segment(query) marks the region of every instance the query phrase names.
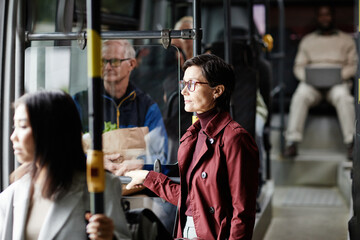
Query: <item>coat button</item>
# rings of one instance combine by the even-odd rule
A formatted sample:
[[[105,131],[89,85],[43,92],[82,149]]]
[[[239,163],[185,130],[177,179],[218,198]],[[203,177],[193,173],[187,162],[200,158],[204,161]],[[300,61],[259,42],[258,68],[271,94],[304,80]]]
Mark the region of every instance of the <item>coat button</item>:
[[[212,138],[209,139],[210,144],[213,144],[214,143],[214,139]]]
[[[215,213],[215,209],[212,207],[210,207],[209,210],[210,213],[213,214]]]
[[[202,172],[201,176],[204,180],[207,176],[207,173],[206,172]]]

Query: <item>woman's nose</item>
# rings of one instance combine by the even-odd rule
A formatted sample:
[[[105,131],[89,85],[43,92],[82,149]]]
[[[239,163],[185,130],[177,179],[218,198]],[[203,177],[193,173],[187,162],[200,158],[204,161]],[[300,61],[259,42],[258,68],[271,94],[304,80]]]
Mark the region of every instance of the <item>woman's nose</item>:
[[[14,128],[13,132],[10,137],[10,139],[13,143],[15,141],[16,137],[15,129]]]
[[[187,93],[188,93],[187,89],[188,91],[187,86],[186,86],[181,90],[181,94],[184,95]]]

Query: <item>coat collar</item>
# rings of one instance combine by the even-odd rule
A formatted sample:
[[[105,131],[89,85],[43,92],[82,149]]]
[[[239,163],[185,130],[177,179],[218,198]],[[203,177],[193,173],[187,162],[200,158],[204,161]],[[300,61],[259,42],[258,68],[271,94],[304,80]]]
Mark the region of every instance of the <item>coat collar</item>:
[[[229,113],[225,112],[219,112],[211,119],[204,130],[205,133],[212,142],[209,144],[213,144],[217,137],[217,136],[232,120]],[[189,127],[187,131],[183,136],[180,141],[184,144],[183,147],[194,142],[197,138],[197,133],[201,130],[200,121],[196,121],[193,125]],[[184,169],[185,167],[192,158],[193,150],[189,150],[187,146],[185,151],[179,151],[177,157],[185,160],[179,162],[179,168]],[[189,171],[193,171],[193,170],[200,161],[202,157],[209,149],[208,144],[203,144],[201,149],[195,160],[195,162],[192,169],[189,169]],[[185,139],[188,139],[185,143]],[[185,179],[184,175],[182,179]],[[192,146],[195,147],[195,145]],[[184,172],[186,171],[181,171]]]
[[[219,112],[211,119],[204,130],[205,134],[210,138],[216,138],[216,137],[219,133],[221,131],[233,120],[228,112]],[[199,120],[189,127],[187,131],[183,136],[180,141],[184,140],[188,137],[196,134],[200,131],[201,127],[200,125],[200,121]]]
[[[63,196],[56,200],[52,205],[49,210],[49,212],[43,224],[42,229],[39,234],[39,240],[54,239],[57,234],[62,228],[70,216],[74,209],[83,198],[83,194],[86,194],[85,187],[85,175],[78,175],[74,181],[73,187]]]
[[[17,187],[14,192],[14,200],[13,205],[14,209],[13,226],[17,226],[15,227],[19,230],[13,232],[13,239],[23,239],[26,237],[24,236],[25,230],[25,226],[27,218],[29,205],[29,198],[31,182],[31,179],[29,174],[27,174],[17,181],[20,181],[16,183]]]
[[[131,101],[135,100],[137,93],[136,94],[137,89],[134,84],[132,84],[129,80],[128,86],[125,93],[122,97],[118,99],[114,97],[113,97],[107,92],[106,91],[102,83],[103,92],[104,92],[103,96],[104,98],[109,100],[115,103],[115,105],[122,105],[120,104],[128,100]]]
[[[69,218],[75,207],[83,198],[83,194],[87,194],[86,188],[86,184],[85,175],[78,175],[74,181],[74,186],[63,196],[52,204],[42,226],[38,239],[41,240],[54,239],[58,232],[60,231],[67,220]],[[31,179],[29,173],[19,180],[18,187],[14,194],[14,225],[18,230],[13,232],[13,239],[24,239],[25,228],[29,206],[29,195],[30,191]]]

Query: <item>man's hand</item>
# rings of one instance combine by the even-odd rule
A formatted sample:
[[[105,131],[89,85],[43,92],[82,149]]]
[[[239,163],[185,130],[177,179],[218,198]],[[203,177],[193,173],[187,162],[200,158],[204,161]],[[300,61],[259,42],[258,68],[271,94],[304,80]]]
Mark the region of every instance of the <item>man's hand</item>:
[[[120,155],[122,154],[106,154],[108,155],[104,155],[104,168],[106,169],[114,174],[116,173],[120,166],[120,163],[124,161],[123,156]]]
[[[120,154],[112,154],[108,155],[104,155],[104,168],[116,175],[119,176],[124,176],[125,173],[129,171],[140,169],[142,169],[143,165],[144,165],[143,160],[136,159],[128,160],[124,160],[122,155]]]

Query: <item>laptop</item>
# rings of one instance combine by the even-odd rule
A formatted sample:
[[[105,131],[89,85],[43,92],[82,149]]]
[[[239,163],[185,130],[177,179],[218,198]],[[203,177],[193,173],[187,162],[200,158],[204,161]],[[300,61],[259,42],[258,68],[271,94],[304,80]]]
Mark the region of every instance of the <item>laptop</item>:
[[[305,82],[317,88],[323,89],[330,88],[335,85],[338,84],[342,83],[341,73],[341,69],[343,69],[339,66],[333,66],[329,67],[325,66],[320,67],[308,66],[306,67],[305,68]]]

